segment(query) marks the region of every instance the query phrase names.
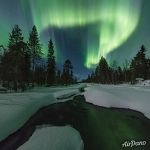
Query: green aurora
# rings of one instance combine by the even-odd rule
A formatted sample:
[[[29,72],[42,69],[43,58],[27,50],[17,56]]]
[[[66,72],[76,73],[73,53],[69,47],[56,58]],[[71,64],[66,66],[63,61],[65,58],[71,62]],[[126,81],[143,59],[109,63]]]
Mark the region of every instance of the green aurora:
[[[86,58],[84,63],[87,68],[91,68],[93,65],[97,64],[101,56],[107,57],[110,52],[117,48],[125,42],[131,35],[135,30],[138,24],[140,16],[140,10],[141,10],[140,6],[141,0],[106,0],[92,0],[94,1],[88,0],[49,0],[37,0],[36,2],[33,0],[27,1],[23,0],[21,5],[25,8],[28,4],[31,8],[33,23],[36,24],[39,31],[41,32],[45,29],[49,27],[66,28],[72,28],[78,26],[85,26],[94,23],[98,23],[100,27],[96,27],[96,31],[99,36],[99,41],[97,50],[95,47],[95,42],[88,44],[86,55]]]
[[[150,12],[149,10],[150,4],[150,0],[91,0],[24,0],[1,0],[0,5],[0,45],[4,45],[6,47],[8,43],[8,37],[14,25],[18,24],[22,30],[23,36],[25,37],[25,41],[27,41],[29,34],[33,25],[36,25],[39,33],[43,52],[45,57],[47,53],[47,46],[49,38],[53,40],[57,65],[61,68],[62,65],[66,59],[70,59],[74,66],[74,70],[77,76],[84,76],[93,70],[99,61],[100,57],[105,56],[110,65],[115,59],[118,65],[123,65],[127,59],[127,61],[131,60],[135,55],[141,45],[144,44],[146,48],[150,47],[149,16]]]

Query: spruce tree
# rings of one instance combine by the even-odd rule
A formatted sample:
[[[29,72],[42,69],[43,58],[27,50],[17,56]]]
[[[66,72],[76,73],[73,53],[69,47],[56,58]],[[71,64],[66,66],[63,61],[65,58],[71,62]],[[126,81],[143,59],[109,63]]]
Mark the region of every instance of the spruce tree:
[[[31,32],[29,36],[28,46],[29,46],[31,56],[32,64],[32,83],[34,87],[35,70],[37,66],[37,60],[38,62],[41,58],[42,54],[41,46],[38,33],[35,25],[34,25]]]
[[[130,66],[131,74],[131,78],[132,82],[136,82],[135,81],[136,78],[140,78],[147,79],[147,60],[145,56],[146,49],[145,49],[144,45],[142,45],[140,50],[133,59]]]
[[[50,40],[48,44],[48,51],[47,60],[48,58],[47,64],[48,62],[47,71],[47,83],[48,85],[52,85],[55,84],[56,78],[56,66],[54,52],[54,48],[52,40]]]
[[[98,68],[98,74],[99,82],[104,84],[109,82],[109,67],[107,62],[105,58],[103,57],[101,57],[99,64],[97,70]]]
[[[118,70],[117,61],[113,61],[111,65],[111,70],[110,68],[111,74],[111,83],[116,84],[117,82],[118,76],[118,72],[117,68]]]
[[[66,85],[74,83],[73,82],[73,67],[71,61],[68,59],[67,59],[64,64],[63,68],[62,79],[62,83]]]
[[[9,61],[7,65],[10,70],[9,69],[10,77],[11,78],[12,78],[14,85],[14,90],[17,91],[17,83],[20,82],[21,82],[21,66],[23,59],[23,51],[24,47],[22,43],[23,43],[23,39],[22,32],[18,25],[15,25],[13,29],[12,28],[12,32],[9,35],[8,51],[6,52],[5,57],[6,60],[10,60]],[[9,80],[11,80],[10,78]]]
[[[22,31],[21,30],[19,26],[17,25],[15,25],[12,30],[12,31],[9,35],[9,40],[8,47],[10,50],[12,46],[17,44],[18,43],[23,41]]]
[[[41,65],[37,66],[35,70],[35,75],[36,73],[35,80],[36,84],[37,82],[37,85],[41,86],[46,83],[45,82],[46,72],[45,67],[42,63]]]
[[[26,43],[23,43],[24,48],[23,53],[22,68],[21,67],[22,71],[22,76],[23,84],[26,83],[29,87],[29,84],[31,80],[31,58],[29,49]]]

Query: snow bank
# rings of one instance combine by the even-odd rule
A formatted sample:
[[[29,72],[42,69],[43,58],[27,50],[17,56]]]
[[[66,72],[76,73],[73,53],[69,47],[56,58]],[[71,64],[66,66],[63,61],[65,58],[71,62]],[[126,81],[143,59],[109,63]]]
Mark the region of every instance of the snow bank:
[[[17,149],[20,150],[82,150],[84,149],[83,142],[81,138],[79,133],[74,129],[68,126],[64,126],[66,127],[50,127],[39,129],[37,129],[28,141],[19,148]]]
[[[106,85],[90,84],[86,90],[88,90],[84,93],[86,100],[86,101],[90,102],[96,105],[107,107],[113,107],[124,108],[128,108],[139,111],[143,113],[149,118],[150,118],[150,86],[140,86],[122,85]]]
[[[41,93],[32,92],[30,93],[25,93],[7,94],[1,94],[0,97],[0,140],[1,140],[6,137],[11,133],[15,131],[23,125],[33,113],[34,113],[41,107],[47,105],[56,101],[55,97],[50,93],[51,94],[47,94]]]
[[[139,82],[141,83],[137,83],[137,85],[142,86],[150,86],[150,80],[145,80],[143,81]]]
[[[62,100],[58,100],[57,97],[61,97],[72,94],[77,94],[79,90],[77,89],[83,85],[75,85],[73,86],[65,86],[55,87],[51,88],[45,87],[36,88],[28,92],[22,93],[6,93],[0,94],[0,141],[15,131],[23,125],[29,118],[32,114],[33,114],[40,108],[47,105],[61,101]],[[69,100],[67,99],[63,99],[63,101]]]

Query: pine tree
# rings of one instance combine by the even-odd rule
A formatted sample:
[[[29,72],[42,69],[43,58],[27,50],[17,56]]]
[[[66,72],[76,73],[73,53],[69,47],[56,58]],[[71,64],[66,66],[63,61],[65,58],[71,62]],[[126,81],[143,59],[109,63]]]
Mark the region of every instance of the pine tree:
[[[1,69],[3,70],[2,77],[4,85],[7,81],[7,86],[9,89],[10,82],[12,86],[12,82],[13,84],[13,88],[16,92],[20,87],[23,90],[25,90],[26,82],[27,84],[29,83],[30,73],[30,58],[29,51],[27,45],[23,40],[22,32],[18,25],[15,25],[12,31],[9,35],[9,40],[8,47],[7,51],[5,48],[1,61],[2,67]]]
[[[99,64],[97,68],[97,73],[99,82],[105,84],[105,83],[109,83],[109,67],[107,62],[105,58],[103,57],[101,57]]]
[[[47,71],[47,83],[48,85],[52,85],[55,84],[56,80],[56,66],[54,52],[54,48],[52,40],[50,40],[48,46],[48,53],[47,57],[48,59],[47,64],[48,62]]]
[[[90,76],[92,82],[95,82],[95,73],[93,71],[91,74],[91,78]]]
[[[140,78],[147,79],[147,60],[145,56],[146,49],[145,49],[144,45],[142,45],[140,50],[136,55],[132,61],[130,66],[131,74],[131,78],[132,82],[136,82],[135,81],[136,78]]]
[[[21,78],[21,66],[23,58],[23,49],[25,48],[21,46],[23,46],[22,42],[23,44],[23,39],[22,32],[18,25],[15,25],[13,29],[12,28],[12,32],[9,35],[8,51],[6,53],[8,54],[5,54],[5,59],[7,60],[8,58],[9,62],[8,65],[7,65],[10,70],[9,71],[9,72],[14,84],[14,90],[16,91],[18,87],[17,88],[17,83],[20,82]]]
[[[125,63],[123,65],[123,71],[122,69],[123,73],[123,81],[126,82],[130,82],[131,80],[131,75],[130,66],[130,62],[126,60],[125,59]]]
[[[91,77],[91,75],[89,74],[85,82],[91,83],[92,82]]]
[[[35,70],[37,66],[37,60],[38,62],[41,58],[42,54],[41,46],[38,33],[36,27],[37,26],[33,26],[32,30],[29,36],[28,46],[29,46],[31,56],[32,64],[32,83],[34,87]]]
[[[24,88],[25,84],[24,86],[25,82],[28,86],[31,80],[31,58],[30,54],[29,49],[26,43],[22,43],[24,44],[23,47],[24,45],[23,56],[22,65],[21,70],[22,68],[22,74],[23,88]]]
[[[23,42],[23,39],[22,32],[18,25],[15,25],[12,30],[12,31],[9,35],[9,40],[8,47],[10,50],[12,46],[15,45],[20,42]]]
[[[35,70],[35,74],[36,74],[35,78],[35,82],[40,86],[43,86],[41,85],[45,84],[45,79],[46,73],[45,66],[41,64],[42,65],[37,66]]]
[[[62,79],[62,83],[66,85],[74,83],[73,82],[73,67],[71,61],[68,59],[67,59],[64,64],[63,68]]]
[[[123,72],[121,67],[120,66],[117,68],[116,75],[116,83],[119,84],[123,82]]]
[[[118,76],[118,72],[117,68],[118,70],[117,61],[113,61],[111,65],[111,70],[110,68],[111,75],[110,79],[111,77],[111,83],[116,84],[117,82]]]

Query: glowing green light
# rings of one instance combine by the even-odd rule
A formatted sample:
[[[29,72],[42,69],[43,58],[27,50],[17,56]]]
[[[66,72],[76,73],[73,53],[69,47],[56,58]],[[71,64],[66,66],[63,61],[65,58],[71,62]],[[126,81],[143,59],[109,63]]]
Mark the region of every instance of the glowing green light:
[[[33,22],[37,25],[39,30],[41,31],[46,28],[50,26],[53,26],[61,28],[64,27],[82,26],[84,25],[98,21],[99,21],[102,16],[101,17],[100,9],[101,7],[100,2],[102,1],[98,0],[93,0],[96,2],[93,2],[85,0],[42,0],[36,0],[36,2],[33,0],[28,1],[30,4],[32,14]],[[23,0],[22,1],[23,5],[27,5],[27,1]]]
[[[141,0],[83,0],[29,0],[22,0],[22,3],[30,5],[32,14],[32,18],[34,23],[37,27],[38,31],[42,32],[45,29],[49,27],[62,28],[66,28],[80,26],[84,26],[95,23],[99,24],[98,32],[99,36],[99,42],[95,44],[99,46],[97,47],[92,43],[87,44],[86,60],[85,65],[87,68],[91,68],[95,64],[97,64],[101,56],[107,57],[109,53],[123,44],[131,35],[135,30],[138,24],[140,16],[140,6]]]
[[[97,52],[95,51],[98,51],[98,55],[99,56],[95,55],[94,61],[96,65],[98,63],[101,56],[107,57],[107,53],[108,54],[115,49],[122,45],[131,35],[135,30],[138,24],[140,16],[140,5],[137,5],[135,8],[133,1],[129,0],[124,1],[120,0],[113,0],[114,3],[111,3],[111,4],[107,1],[103,1],[102,5],[101,14],[103,14],[103,16],[101,19],[99,34],[99,48],[98,50],[94,50],[96,55]],[[93,51],[88,51],[87,57],[86,67],[91,68],[91,64],[93,63],[93,56]]]
[[[136,7],[135,10],[132,4],[133,4],[133,2],[129,0],[124,1],[120,0],[119,0],[115,9],[116,10],[110,9],[109,10],[108,15],[102,23],[100,29],[100,42],[99,57],[103,56],[106,57],[109,52],[110,52],[124,43],[130,36],[135,30],[138,24],[140,12],[139,14],[139,8]],[[110,17],[109,14],[113,14],[114,15]]]
[[[96,64],[99,62],[99,58],[97,54],[96,52],[95,54],[95,50],[90,49],[87,51],[90,51],[90,56],[88,56],[86,61],[85,66],[88,68],[93,68],[95,65]]]

